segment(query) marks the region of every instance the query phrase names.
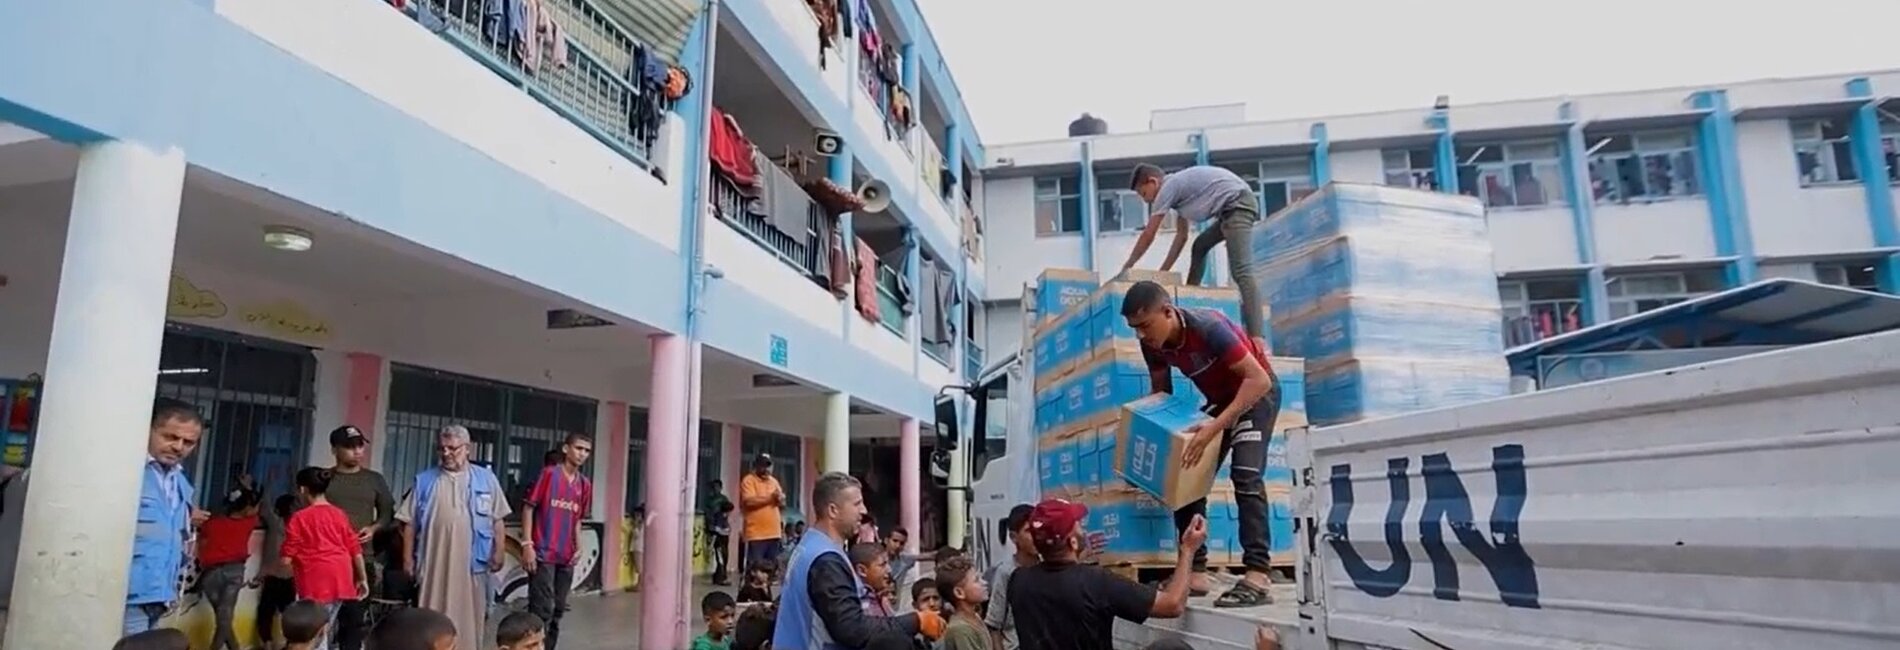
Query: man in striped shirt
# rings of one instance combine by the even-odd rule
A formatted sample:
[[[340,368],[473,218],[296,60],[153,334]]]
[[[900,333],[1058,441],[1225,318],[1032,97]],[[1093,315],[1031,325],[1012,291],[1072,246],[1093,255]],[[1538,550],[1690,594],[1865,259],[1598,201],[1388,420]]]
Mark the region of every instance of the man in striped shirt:
[[[564,457],[561,463],[544,467],[524,505],[523,529],[524,547],[522,557],[523,568],[530,574],[529,610],[546,622],[545,648],[553,650],[558,642],[561,618],[567,607],[567,597],[574,580],[573,564],[577,553],[581,521],[591,510],[592,487],[590,480],[580,471],[592,452],[593,442],[587,435],[572,433],[567,436],[561,448]]]

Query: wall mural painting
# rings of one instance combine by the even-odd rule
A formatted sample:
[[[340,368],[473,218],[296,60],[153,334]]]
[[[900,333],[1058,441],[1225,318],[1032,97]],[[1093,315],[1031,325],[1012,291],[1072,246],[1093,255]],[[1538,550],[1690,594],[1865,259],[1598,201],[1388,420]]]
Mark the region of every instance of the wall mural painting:
[[[161,620],[159,625],[186,631],[194,650],[209,649],[214,622],[210,605],[197,590],[197,568],[189,564],[180,573],[180,593],[184,595]],[[494,607],[505,609],[526,609],[528,576],[520,567],[520,551],[519,528],[511,526],[508,531],[504,566],[491,581]],[[597,522],[583,522],[572,590],[574,594],[598,593],[602,587],[603,525]],[[254,613],[259,590],[246,587],[240,592],[233,627],[240,644],[248,647],[257,643]],[[246,566],[246,576],[255,576],[259,571],[262,531],[253,534],[250,544],[252,555]]]

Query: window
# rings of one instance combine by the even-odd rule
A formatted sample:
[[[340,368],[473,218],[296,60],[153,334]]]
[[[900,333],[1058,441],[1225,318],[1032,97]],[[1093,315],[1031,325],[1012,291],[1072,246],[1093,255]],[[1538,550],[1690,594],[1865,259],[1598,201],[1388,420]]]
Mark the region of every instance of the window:
[[[1874,264],[1870,262],[1841,262],[1815,264],[1816,279],[1819,283],[1869,291],[1879,291]]]
[[[1564,184],[1558,146],[1554,141],[1463,146],[1457,147],[1459,193],[1479,198],[1489,207],[1512,207],[1539,206],[1561,203],[1565,200]]]
[[[1036,231],[1038,236],[1048,236],[1067,233],[1079,233],[1082,229],[1081,194],[1078,175],[1058,177],[1039,177],[1035,179],[1035,197]]]
[[[1383,151],[1383,165],[1386,185],[1390,186],[1429,190],[1437,190],[1434,169],[1433,152],[1431,148],[1418,148],[1416,149],[1388,149]]]
[[[1099,171],[1095,174],[1098,228],[1098,233],[1139,232],[1150,215],[1147,203],[1132,190],[1128,189],[1132,176],[1132,169],[1124,170]],[[1171,231],[1177,219],[1164,219],[1160,230],[1164,232]],[[1164,173],[1173,173],[1180,170],[1179,166],[1163,167]]]
[[[1791,122],[1798,173],[1803,186],[1808,186],[1859,181],[1861,177],[1853,153],[1848,120],[1843,119],[1821,119]],[[1900,124],[1884,120],[1880,125],[1880,141],[1890,183],[1900,182],[1900,165],[1895,164],[1900,156]]]
[[[1701,194],[1696,168],[1697,162],[1692,135],[1687,131],[1665,131],[1607,136],[1593,140],[1589,162],[1594,199],[1600,203],[1627,203],[1633,201],[1653,201]]]
[[[1846,119],[1833,120],[1823,119],[1791,123],[1798,174],[1803,186],[1857,181],[1859,177],[1854,164],[1852,147]]]
[[[1503,309],[1504,333],[1507,347],[1514,347],[1578,329],[1582,326],[1581,307],[1582,280],[1577,278],[1553,278],[1547,279],[1501,280],[1498,286]]]
[[[1258,208],[1262,217],[1271,216],[1292,203],[1315,191],[1312,180],[1310,163],[1306,157],[1294,157],[1218,164],[1248,181],[1256,193],[1259,202]]]
[[[1717,270],[1706,269],[1692,271],[1634,274],[1609,277],[1606,287],[1610,301],[1609,308],[1611,318],[1621,318],[1681,302],[1723,289],[1721,273]]]

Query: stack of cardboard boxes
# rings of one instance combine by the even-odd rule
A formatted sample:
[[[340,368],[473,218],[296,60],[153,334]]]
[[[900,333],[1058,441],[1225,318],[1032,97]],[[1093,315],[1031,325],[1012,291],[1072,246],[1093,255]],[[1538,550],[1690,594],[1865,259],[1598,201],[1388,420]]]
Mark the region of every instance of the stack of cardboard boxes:
[[[1307,360],[1307,402],[1313,424],[1325,425],[1441,407],[1509,395],[1509,373],[1504,359],[1498,290],[1483,205],[1472,197],[1368,185],[1334,183],[1286,208],[1255,229],[1251,248],[1280,352]]]
[[[1182,287],[1177,273],[1131,272],[1102,286],[1090,271],[1051,268],[1038,279],[1036,301],[1038,322],[1030,344],[1035,376],[1035,431],[1038,443],[1042,495],[1080,501],[1091,508],[1087,528],[1106,536],[1105,563],[1138,566],[1172,566],[1176,545],[1173,510],[1206,494],[1209,501],[1209,564],[1218,567],[1239,565],[1238,518],[1226,464],[1180,467],[1179,430],[1199,418],[1203,397],[1180,372],[1173,373],[1172,396],[1152,396],[1151,380],[1136,336],[1120,313],[1123,296],[1136,280],[1153,280],[1170,288],[1178,305],[1217,310],[1239,323],[1241,306],[1233,288]],[[1283,429],[1305,425],[1303,374],[1299,359],[1273,358],[1271,362],[1282,383],[1282,412],[1269,454],[1268,491],[1271,502],[1269,519],[1276,559],[1291,563],[1292,535],[1290,504],[1291,474],[1285,463]]]

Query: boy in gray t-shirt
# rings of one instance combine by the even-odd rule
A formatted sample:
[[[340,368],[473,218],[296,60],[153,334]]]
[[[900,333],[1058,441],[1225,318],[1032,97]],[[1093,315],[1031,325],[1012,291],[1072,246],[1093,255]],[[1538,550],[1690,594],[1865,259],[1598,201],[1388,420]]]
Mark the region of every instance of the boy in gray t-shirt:
[[[1225,168],[1205,165],[1193,166],[1168,175],[1155,165],[1144,163],[1136,166],[1131,179],[1131,188],[1149,204],[1150,216],[1121,271],[1127,271],[1147,252],[1163,220],[1173,211],[1179,218],[1174,238],[1160,269],[1170,270],[1187,241],[1188,225],[1212,221],[1194,240],[1187,279],[1189,286],[1200,286],[1206,266],[1206,258],[1215,245],[1225,242],[1230,275],[1240,297],[1243,324],[1248,334],[1265,348],[1263,307],[1248,248],[1251,230],[1260,219],[1256,197],[1249,183]]]

